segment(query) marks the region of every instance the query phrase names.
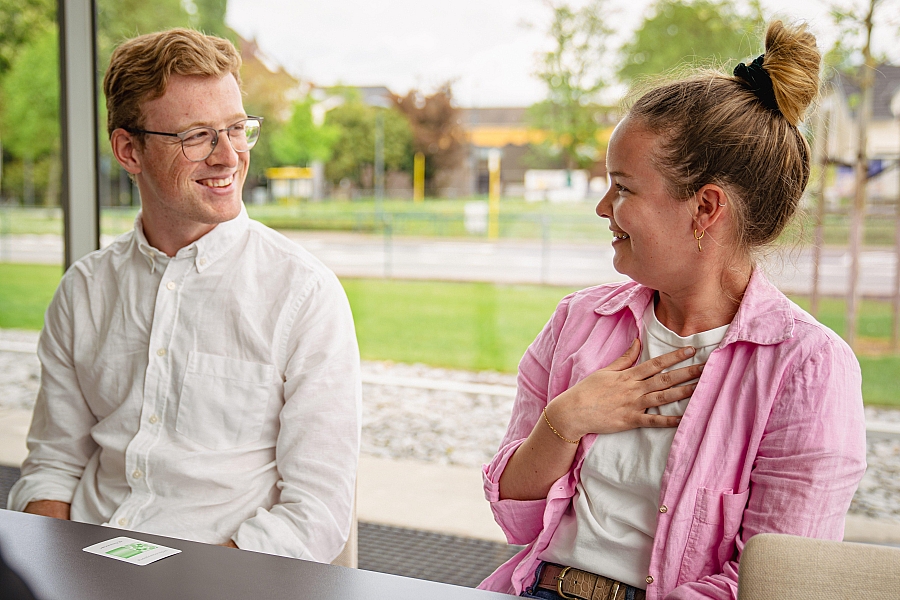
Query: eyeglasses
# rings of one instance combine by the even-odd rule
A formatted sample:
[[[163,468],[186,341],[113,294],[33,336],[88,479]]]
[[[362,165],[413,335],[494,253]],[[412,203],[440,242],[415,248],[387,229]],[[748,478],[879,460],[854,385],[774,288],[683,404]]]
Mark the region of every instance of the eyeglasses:
[[[179,138],[184,156],[190,161],[195,162],[204,161],[214,152],[219,140],[219,133],[226,131],[233,150],[240,153],[247,152],[258,142],[263,117],[249,116],[227,128],[217,130],[211,127],[196,127],[180,133],[173,133],[161,132],[125,127],[126,131],[133,134],[148,134]]]

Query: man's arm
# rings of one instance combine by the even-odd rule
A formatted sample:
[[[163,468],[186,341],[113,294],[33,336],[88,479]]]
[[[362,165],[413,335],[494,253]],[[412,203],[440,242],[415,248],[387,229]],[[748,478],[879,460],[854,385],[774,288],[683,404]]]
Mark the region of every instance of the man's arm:
[[[279,475],[280,503],[267,510],[259,509],[255,516],[241,524],[232,539],[240,548],[330,563],[342,550],[350,531],[360,442],[361,390],[358,349],[349,304],[338,280],[330,272],[312,279],[294,300],[293,319],[283,337],[286,356],[284,403],[280,416],[280,430],[276,445],[276,458]]]
[[[65,502],[50,500],[37,500],[28,503],[23,512],[65,520],[69,520],[70,516],[70,504]]]
[[[36,401],[30,430],[27,439],[29,454],[22,466],[21,476],[10,492],[9,509],[22,511],[31,508],[30,512],[50,510],[52,514],[44,512],[37,513],[60,518],[68,518],[68,507],[88,461],[97,448],[89,433],[96,420],[89,408],[81,391],[75,369],[73,354],[73,318],[67,292],[72,275],[71,271],[63,279],[45,315],[45,324],[40,336],[38,355],[41,362],[41,385]],[[51,510],[46,502],[55,502]],[[65,510],[57,505],[64,504]]]

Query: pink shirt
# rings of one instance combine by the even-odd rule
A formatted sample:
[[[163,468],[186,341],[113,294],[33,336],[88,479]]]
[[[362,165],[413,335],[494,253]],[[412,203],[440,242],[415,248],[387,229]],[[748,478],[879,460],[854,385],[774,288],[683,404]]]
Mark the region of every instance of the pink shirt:
[[[865,468],[865,430],[859,365],[853,353],[840,338],[786,298],[756,270],[721,346],[713,351],[674,438],[661,482],[658,522],[647,579],[647,600],[687,598],[737,598],[738,559],[747,540],[757,533],[776,532],[825,539],[842,540],[845,514]],[[520,362],[517,396],[507,433],[496,456],[484,469],[485,494],[509,543],[528,545],[483,582],[479,588],[517,594],[532,583],[539,555],[547,546],[573,496],[586,453],[597,435],[584,436],[569,472],[554,483],[546,499],[533,501],[499,500],[499,480],[507,462],[532,429],[549,400],[623,354],[640,331],[639,319],[653,296],[653,290],[633,282],[597,286],[566,296]]]

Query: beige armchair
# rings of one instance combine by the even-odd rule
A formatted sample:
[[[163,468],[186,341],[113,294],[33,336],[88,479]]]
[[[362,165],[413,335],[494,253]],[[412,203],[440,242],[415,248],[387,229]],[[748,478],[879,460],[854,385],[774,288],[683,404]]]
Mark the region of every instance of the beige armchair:
[[[854,543],[819,540],[780,534],[761,534],[750,538],[740,558],[738,600],[831,600],[855,598],[870,600],[897,600],[900,596],[900,548]]]

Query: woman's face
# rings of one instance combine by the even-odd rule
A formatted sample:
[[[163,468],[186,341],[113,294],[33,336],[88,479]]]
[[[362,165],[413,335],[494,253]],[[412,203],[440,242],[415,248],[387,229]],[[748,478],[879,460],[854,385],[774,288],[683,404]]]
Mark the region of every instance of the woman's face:
[[[694,203],[676,200],[667,192],[665,179],[652,162],[658,136],[648,131],[638,123],[626,117],[616,128],[610,140],[607,157],[610,186],[596,208],[597,215],[609,220],[613,234],[614,264],[617,271],[653,289],[669,292],[686,286],[697,271],[698,247],[693,235],[694,223],[691,212]]]

